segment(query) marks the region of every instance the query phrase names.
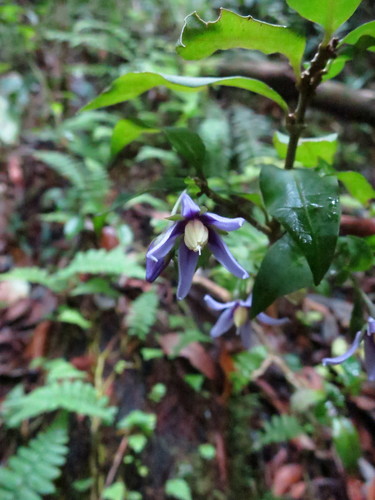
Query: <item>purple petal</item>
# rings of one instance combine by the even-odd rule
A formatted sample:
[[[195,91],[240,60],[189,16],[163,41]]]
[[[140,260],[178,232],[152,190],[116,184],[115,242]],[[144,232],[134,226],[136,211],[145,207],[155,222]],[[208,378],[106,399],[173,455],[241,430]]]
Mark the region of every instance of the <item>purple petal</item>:
[[[164,232],[157,238],[152,242],[146,254],[146,258],[153,260],[156,262],[166,256],[173,247],[178,236],[183,233],[184,224],[179,221],[173,224]]]
[[[179,301],[186,297],[190,289],[192,280],[196,267],[199,256],[198,252],[193,251],[188,249],[184,242],[181,242],[179,249],[178,256],[178,260],[179,278],[177,290],[177,297]]]
[[[146,279],[148,282],[152,282],[158,277],[168,264],[170,260],[168,257],[164,258],[157,261],[152,260],[154,259],[146,258]]]
[[[261,313],[256,316],[258,320],[267,325],[274,326],[281,325],[289,322],[289,318],[282,318],[276,319],[278,318],[273,318],[264,313]]]
[[[195,216],[196,215],[200,212],[200,208],[191,198],[188,194],[184,193],[183,193],[181,197],[181,215],[184,217],[190,218]]]
[[[333,365],[340,364],[353,355],[358,348],[363,336],[363,331],[358,331],[360,332],[357,332],[354,340],[351,346],[346,353],[340,356],[338,356],[334,358],[323,358],[321,363],[325,366],[331,364]]]
[[[218,235],[215,231],[209,229],[209,235],[208,246],[211,251],[217,260],[229,271],[236,276],[240,278],[245,279],[249,277],[249,275],[245,269],[238,263],[230,252],[227,246]]]
[[[219,311],[222,310],[227,309],[234,306],[236,302],[235,301],[224,303],[219,302],[212,298],[210,295],[207,294],[204,296],[204,300],[209,308],[213,310]]]
[[[245,323],[245,324],[238,328],[237,333],[240,335],[242,344],[245,349],[249,349],[251,344],[251,333],[252,333],[250,320],[249,321]]]
[[[208,212],[203,214],[200,218],[205,225],[212,225],[216,228],[220,230],[227,231],[233,231],[238,229],[242,226],[245,221],[243,218],[239,217],[235,218],[231,218],[223,217],[214,213]]]
[[[226,309],[219,317],[216,323],[211,330],[210,335],[215,338],[222,335],[223,334],[229,330],[233,325],[233,312],[232,308],[230,309]]]
[[[369,317],[368,320],[368,333],[375,334],[375,319],[371,317]]]
[[[371,381],[375,381],[375,348],[374,335],[372,332],[370,335],[366,334],[364,338],[365,363],[366,371],[368,375],[368,379]]]
[[[247,298],[247,299],[243,301],[242,299],[240,302],[240,306],[250,308],[252,304],[252,294],[250,294]]]

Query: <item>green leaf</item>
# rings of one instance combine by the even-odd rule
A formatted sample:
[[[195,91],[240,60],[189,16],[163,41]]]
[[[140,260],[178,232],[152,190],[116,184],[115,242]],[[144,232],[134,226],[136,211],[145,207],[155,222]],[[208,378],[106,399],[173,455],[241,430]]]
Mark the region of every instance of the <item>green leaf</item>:
[[[330,165],[332,165],[338,144],[337,138],[337,134],[329,134],[329,135],[317,138],[304,138],[299,140],[296,155],[296,160],[302,163],[306,167],[314,167],[318,166],[320,160],[323,160]],[[286,158],[288,144],[289,142],[289,136],[276,131],[273,138],[273,142],[278,154],[282,158]]]
[[[345,187],[352,196],[359,201],[365,206],[371,199],[375,198],[375,191],[371,185],[365,177],[361,174],[357,172],[351,171],[344,172],[338,172],[335,174],[339,180],[343,183]]]
[[[300,65],[305,47],[305,38],[285,26],[274,25],[259,21],[249,16],[241,16],[229,10],[221,8],[218,20],[211,22],[204,22],[195,11],[187,17],[177,46],[177,53],[187,60],[195,60],[207,57],[219,50],[239,48],[258,50],[266,54],[281,53],[288,58],[296,74],[300,74]]]
[[[260,187],[268,213],[280,222],[300,247],[308,262],[314,277],[314,283],[318,284],[328,269],[333,258],[339,229],[339,203],[337,179],[333,176],[322,177],[314,171],[301,169],[283,170],[269,165],[263,167],[260,176]]]
[[[341,26],[346,20],[350,18],[362,0],[328,0],[324,1],[320,0],[287,0],[288,5],[299,13],[303,17],[318,24],[322,25],[329,36]]]
[[[287,234],[270,247],[262,263],[254,284],[253,293],[253,300],[251,310],[251,317],[255,317],[258,314],[263,311],[279,297],[293,292],[302,288],[311,286],[313,282],[312,274],[307,262],[300,249],[290,236]]]
[[[164,129],[166,137],[178,154],[184,157],[189,162],[196,167],[198,171],[202,171],[202,168],[206,153],[206,148],[201,138],[197,133],[193,132],[186,128],[168,127]]]
[[[73,324],[78,326],[83,329],[87,329],[91,327],[92,323],[83,317],[83,315],[77,310],[72,308],[66,307],[61,307],[57,319],[58,321]]]
[[[213,77],[202,77],[176,76],[150,72],[135,72],[123,75],[112,82],[111,86],[96,98],[85,106],[82,111],[90,110],[108,106],[132,99],[157,86],[162,85],[174,91],[183,91],[194,92],[202,90],[211,85],[219,85],[239,88],[251,91],[273,100],[284,110],[288,110],[288,106],[282,97],[270,87],[264,83],[258,80],[240,76],[219,78]]]
[[[153,134],[160,131],[157,129],[151,128],[139,121],[133,120],[124,119],[119,121],[114,127],[111,139],[111,152],[112,156],[116,155],[127,145],[133,141],[137,139],[144,133]]]
[[[191,490],[187,482],[183,479],[174,478],[176,479],[171,479],[167,480],[165,489],[166,495],[181,500],[192,500]]]
[[[354,272],[365,271],[372,267],[374,262],[373,252],[371,246],[362,238],[354,236],[339,237],[337,246],[337,250],[335,258],[335,267],[341,272],[345,271],[349,273]]]
[[[356,470],[358,460],[361,455],[361,448],[358,433],[350,420],[344,417],[337,416],[333,418],[332,425],[334,447],[346,470]]]
[[[375,51],[375,21],[371,21],[360,26],[355,29],[346,35],[340,42],[340,46],[344,44],[355,45],[359,45],[370,51]]]

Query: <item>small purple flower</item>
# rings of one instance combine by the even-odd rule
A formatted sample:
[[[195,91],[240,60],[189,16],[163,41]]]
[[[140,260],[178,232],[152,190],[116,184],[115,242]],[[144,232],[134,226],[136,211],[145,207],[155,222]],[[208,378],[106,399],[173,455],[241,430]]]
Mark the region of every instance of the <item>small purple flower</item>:
[[[252,295],[250,294],[246,300],[239,300],[226,303],[221,303],[212,298],[210,295],[205,295],[204,299],[208,307],[216,311],[223,311],[216,323],[211,330],[210,335],[215,338],[225,333],[233,326],[235,326],[239,335],[240,335],[243,346],[247,349],[250,347],[251,329],[251,323],[249,315],[252,302]],[[265,324],[273,326],[285,324],[289,321],[288,318],[275,319],[264,313],[261,313],[256,316],[258,320]]]
[[[367,324],[367,328],[356,333],[354,341],[346,353],[340,356],[332,358],[324,358],[322,362],[324,366],[329,365],[335,365],[340,364],[353,355],[358,348],[363,339],[364,343],[364,348],[365,360],[364,358],[365,367],[369,380],[375,381],[375,319],[369,316]]]
[[[184,192],[181,197],[181,217],[175,222],[155,240],[151,244],[146,254],[146,279],[151,282],[155,280],[168,264],[171,259],[171,252],[179,237],[184,236],[179,243],[178,258],[179,279],[177,290],[177,298],[180,300],[186,297],[190,289],[192,280],[202,249],[206,244],[217,260],[233,274],[242,279],[248,278],[249,274],[234,258],[227,246],[219,235],[217,231],[232,231],[240,228],[244,224],[244,219],[239,217],[233,219],[220,216],[210,212],[202,213],[200,207]]]

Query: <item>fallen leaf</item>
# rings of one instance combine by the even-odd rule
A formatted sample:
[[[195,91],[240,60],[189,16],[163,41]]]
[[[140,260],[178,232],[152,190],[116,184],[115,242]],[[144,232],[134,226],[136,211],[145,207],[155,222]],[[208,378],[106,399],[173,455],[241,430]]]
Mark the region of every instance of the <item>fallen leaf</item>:
[[[192,366],[205,375],[208,379],[213,380],[217,378],[217,370],[216,365],[212,359],[202,346],[202,345],[197,342],[191,342],[178,351],[178,356],[188,359]],[[175,348],[183,341],[183,335],[175,333],[172,333],[163,335],[159,338],[159,342],[165,354],[170,355],[175,354]]]
[[[289,491],[292,486],[297,483],[302,479],[303,473],[303,469],[301,465],[297,464],[288,464],[280,467],[276,472],[273,483],[272,491],[275,496],[282,495]]]
[[[366,500],[366,498],[364,494],[364,483],[360,480],[356,478],[352,477],[348,477],[346,481],[347,489],[348,496],[350,500]]]

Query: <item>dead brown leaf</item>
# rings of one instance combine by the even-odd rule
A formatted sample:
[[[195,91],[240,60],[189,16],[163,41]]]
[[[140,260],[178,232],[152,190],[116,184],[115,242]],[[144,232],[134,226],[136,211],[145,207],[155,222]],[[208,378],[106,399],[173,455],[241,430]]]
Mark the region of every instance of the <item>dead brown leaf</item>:
[[[278,470],[277,469],[273,482],[272,492],[276,496],[282,495],[290,491],[291,487],[297,483],[302,479],[303,473],[303,469],[301,465],[297,464],[289,464],[281,466]]]
[[[215,363],[202,346],[202,345],[197,342],[192,342],[178,350],[178,346],[183,342],[183,335],[175,333],[168,333],[170,334],[163,335],[159,338],[159,342],[165,354],[172,355],[176,354],[189,360],[192,366],[205,375],[208,379],[213,380],[217,378],[217,367]]]

